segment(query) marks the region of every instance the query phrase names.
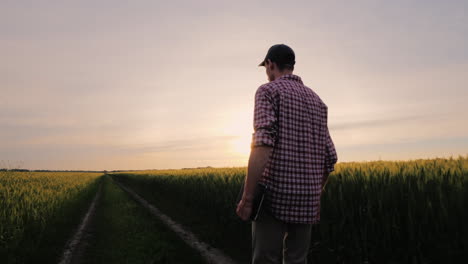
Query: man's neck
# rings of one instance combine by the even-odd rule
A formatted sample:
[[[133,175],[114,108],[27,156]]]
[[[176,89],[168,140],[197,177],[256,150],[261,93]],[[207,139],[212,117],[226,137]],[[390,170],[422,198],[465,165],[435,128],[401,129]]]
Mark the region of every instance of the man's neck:
[[[278,79],[279,78],[284,75],[293,74],[293,71],[285,71],[278,73],[278,75],[276,75],[274,80]]]

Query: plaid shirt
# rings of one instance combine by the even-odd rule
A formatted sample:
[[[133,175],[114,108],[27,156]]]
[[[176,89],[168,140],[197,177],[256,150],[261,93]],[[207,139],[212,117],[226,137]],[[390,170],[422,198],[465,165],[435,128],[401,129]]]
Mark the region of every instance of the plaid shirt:
[[[275,217],[285,222],[294,223],[317,223],[320,219],[320,199],[322,188],[322,181],[325,169],[328,173],[334,171],[334,166],[337,161],[337,156],[334,145],[329,133],[327,122],[327,106],[313,90],[304,85],[300,77],[293,74],[286,74],[271,82],[261,85],[255,93],[254,124],[254,131],[252,138],[251,147],[266,145],[273,147],[273,151],[260,180],[268,185],[268,190],[266,198],[268,208]]]

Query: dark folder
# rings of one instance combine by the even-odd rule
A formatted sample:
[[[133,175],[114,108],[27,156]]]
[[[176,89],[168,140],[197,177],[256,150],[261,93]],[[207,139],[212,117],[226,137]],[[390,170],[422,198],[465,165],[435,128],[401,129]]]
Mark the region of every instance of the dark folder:
[[[259,182],[256,187],[254,192],[254,196],[252,204],[252,213],[250,216],[250,220],[252,221],[256,221],[259,215],[262,208],[263,207],[264,207],[266,191],[267,191],[268,187],[266,184]],[[238,194],[237,199],[236,205],[241,201],[244,189],[244,187],[245,183],[243,183]]]

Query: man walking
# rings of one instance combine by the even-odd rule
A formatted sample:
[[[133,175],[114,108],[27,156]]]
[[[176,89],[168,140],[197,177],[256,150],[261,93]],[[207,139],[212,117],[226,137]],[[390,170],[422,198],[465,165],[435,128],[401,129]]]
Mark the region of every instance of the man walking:
[[[320,197],[324,186],[337,161],[336,151],[328,130],[327,119],[328,107],[313,90],[304,85],[300,77],[294,74],[295,54],[291,48],[283,44],[276,44],[269,49],[265,58],[259,66],[265,66],[269,82],[260,86],[255,93],[254,130],[252,137],[251,149],[243,195],[235,211],[242,220],[248,220],[252,211],[252,201],[254,192],[258,182],[262,182],[268,186],[265,198],[266,202],[262,208],[258,217],[252,224],[252,264],[276,263],[291,264],[307,264],[307,256],[310,244],[312,224],[318,223],[320,219]]]

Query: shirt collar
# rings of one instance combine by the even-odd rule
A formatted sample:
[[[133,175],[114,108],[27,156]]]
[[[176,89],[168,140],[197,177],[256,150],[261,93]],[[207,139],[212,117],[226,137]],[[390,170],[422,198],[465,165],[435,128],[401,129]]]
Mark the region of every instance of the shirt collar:
[[[301,79],[298,75],[290,74],[287,74],[283,75],[276,79],[281,80],[281,79],[286,80],[290,80],[298,82],[302,84],[303,84],[302,80]]]

